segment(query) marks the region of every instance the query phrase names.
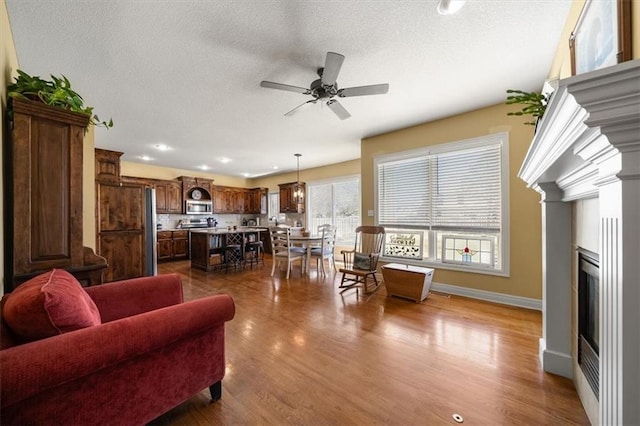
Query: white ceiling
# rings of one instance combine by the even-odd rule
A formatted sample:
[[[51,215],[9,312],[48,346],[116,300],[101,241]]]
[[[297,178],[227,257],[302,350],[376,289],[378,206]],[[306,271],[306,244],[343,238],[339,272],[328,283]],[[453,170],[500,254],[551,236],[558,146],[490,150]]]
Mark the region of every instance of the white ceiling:
[[[294,153],[301,152],[300,167],[304,169],[360,158],[360,139],[505,101],[505,89],[539,90],[547,76],[572,0],[469,0],[457,15],[438,15],[436,1],[319,1],[95,0],[6,0],[20,67],[29,74],[43,76],[64,74],[101,119],[113,118],[115,125],[111,130],[96,129],[95,146],[124,152],[123,160],[140,162],[141,154],[154,158],[153,164],[192,170],[205,163],[214,174],[256,176],[296,169]],[[259,87],[261,79],[305,87],[317,78],[316,69],[323,65],[327,50],[346,55],[338,80],[340,88],[389,82],[390,88],[386,95],[345,98],[339,101],[353,116],[341,122],[328,107],[319,103],[286,118],[284,114],[311,97],[296,93]],[[173,149],[162,153],[153,146],[162,143]],[[217,161],[221,156],[232,160],[226,164]]]

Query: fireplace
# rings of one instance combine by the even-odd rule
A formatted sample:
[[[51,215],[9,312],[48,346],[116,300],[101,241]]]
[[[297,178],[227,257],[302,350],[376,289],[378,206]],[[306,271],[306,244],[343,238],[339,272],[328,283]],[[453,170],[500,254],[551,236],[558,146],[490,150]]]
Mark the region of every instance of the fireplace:
[[[599,318],[599,262],[598,255],[584,249],[578,249],[578,363],[596,397],[599,398],[599,349],[600,341]]]
[[[637,329],[640,322],[640,263],[638,257],[640,246],[640,117],[640,60],[636,59],[560,80],[539,124],[518,176],[541,193],[543,251],[542,255],[543,317],[540,357],[544,371],[571,378],[588,392],[580,395],[583,402],[589,398],[587,385],[581,374],[574,376],[581,368],[574,361],[572,351],[580,326],[572,327],[572,283],[576,283],[576,293],[580,291],[571,260],[571,202],[597,198],[599,206],[597,213],[598,242],[586,247],[597,247],[600,268],[591,277],[597,277],[600,301],[596,303],[596,295],[593,291],[592,307],[598,306],[599,320],[582,321],[587,330],[583,336],[585,344],[591,339],[600,360],[591,366],[599,365],[598,385],[592,385],[597,395],[597,413],[588,416],[593,424],[640,424],[640,334]],[[587,354],[580,357],[586,369]]]

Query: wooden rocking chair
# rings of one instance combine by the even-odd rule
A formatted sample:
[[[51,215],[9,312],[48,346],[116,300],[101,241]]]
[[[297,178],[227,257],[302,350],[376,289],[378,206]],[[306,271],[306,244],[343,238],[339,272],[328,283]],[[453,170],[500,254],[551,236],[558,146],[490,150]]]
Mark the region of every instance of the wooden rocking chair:
[[[377,265],[381,252],[385,235],[384,227],[380,226],[360,226],[355,229],[356,237],[353,250],[345,250],[341,251],[344,263],[344,267],[338,270],[343,273],[340,288],[346,289],[361,285],[366,293],[374,292],[380,285],[376,277]]]

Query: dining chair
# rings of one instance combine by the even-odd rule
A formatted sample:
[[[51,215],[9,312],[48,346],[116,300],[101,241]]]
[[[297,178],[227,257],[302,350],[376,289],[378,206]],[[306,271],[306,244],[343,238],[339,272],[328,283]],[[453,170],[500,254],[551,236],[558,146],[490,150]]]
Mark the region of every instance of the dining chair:
[[[312,247],[310,253],[311,257],[316,259],[316,267],[320,273],[324,276],[326,275],[325,266],[325,259],[329,261],[329,265],[334,271],[336,270],[334,253],[335,247],[335,242],[337,227],[332,225],[323,226],[320,234],[322,237],[322,241],[320,247]]]
[[[273,264],[271,274],[271,276],[274,276],[276,266],[280,266],[285,261],[287,265],[287,274],[286,278],[289,279],[292,263],[299,260],[302,274],[304,257],[302,253],[291,250],[291,244],[290,240],[291,232],[290,228],[277,227],[273,227],[269,229],[272,248],[272,256]]]
[[[385,236],[385,229],[381,226],[358,226],[355,231],[355,241],[353,250],[342,250],[344,265],[339,271],[343,274],[339,288],[347,289],[361,285],[366,293],[374,292],[380,285],[376,276],[378,260],[380,256]]]
[[[320,235],[324,229],[330,229],[334,227],[332,224],[320,224],[322,225],[318,225],[317,231],[318,229],[318,234]]]

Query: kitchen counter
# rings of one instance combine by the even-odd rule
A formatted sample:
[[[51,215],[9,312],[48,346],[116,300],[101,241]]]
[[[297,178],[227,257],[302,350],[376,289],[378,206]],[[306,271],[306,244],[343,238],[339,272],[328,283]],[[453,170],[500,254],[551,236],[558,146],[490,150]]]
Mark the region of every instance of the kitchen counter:
[[[247,233],[264,232],[267,228],[257,227],[237,227],[235,230],[222,227],[217,228],[200,228],[190,229],[190,232],[195,233],[218,234],[230,234]]]
[[[243,258],[246,248],[248,242],[256,241],[268,234],[265,228],[253,227],[237,227],[235,230],[224,227],[218,228],[200,228],[190,230],[191,267],[203,269],[207,271],[211,271],[225,266],[225,250],[228,245],[239,245]]]

